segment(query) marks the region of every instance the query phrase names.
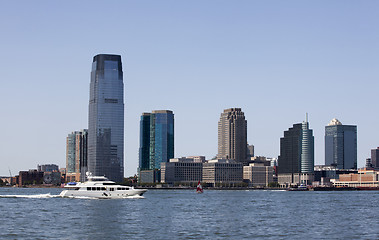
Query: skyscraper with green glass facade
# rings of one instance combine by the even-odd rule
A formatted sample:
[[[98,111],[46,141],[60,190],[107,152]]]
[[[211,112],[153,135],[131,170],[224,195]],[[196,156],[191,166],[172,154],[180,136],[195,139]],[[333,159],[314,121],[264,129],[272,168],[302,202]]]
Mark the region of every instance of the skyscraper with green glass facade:
[[[140,136],[139,159],[139,174],[141,177],[141,171],[145,173],[150,173],[155,175],[154,171],[160,170],[162,162],[168,162],[170,158],[174,158],[174,115],[172,111],[168,110],[156,110],[151,113],[143,113],[140,122]],[[156,179],[153,181],[160,181],[159,176],[153,176],[149,178]]]

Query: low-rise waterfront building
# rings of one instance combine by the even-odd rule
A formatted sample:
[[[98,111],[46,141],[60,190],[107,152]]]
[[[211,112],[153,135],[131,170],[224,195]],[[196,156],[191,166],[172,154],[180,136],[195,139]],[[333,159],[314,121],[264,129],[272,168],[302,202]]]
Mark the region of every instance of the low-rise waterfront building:
[[[338,180],[331,180],[331,181],[335,187],[348,187],[369,188],[378,188],[379,186],[379,171],[364,168],[357,171],[359,172],[357,173],[341,174]]]
[[[173,158],[168,162],[161,162],[161,183],[167,183],[172,184],[177,182],[190,183],[197,183],[198,181],[202,181],[203,167],[203,162],[205,162],[205,156],[196,156],[192,157]]]
[[[161,171],[160,169],[156,169],[154,170],[141,170],[139,171],[139,175],[138,182],[141,183],[156,183],[160,182],[161,176]]]
[[[28,171],[20,171],[19,174],[18,179],[19,177],[18,184],[19,186],[39,184],[42,184],[43,182],[44,172],[41,172],[36,169],[32,169]]]
[[[203,164],[203,182],[207,183],[214,186],[217,186],[217,184],[229,184],[231,185],[243,182],[243,163],[230,160],[222,159],[215,160],[210,160]]]
[[[313,186],[330,186],[332,185],[331,181],[332,179],[336,179],[338,180],[340,175],[343,174],[357,173],[358,171],[354,169],[339,169],[335,166],[325,165],[315,165],[314,170],[314,181]]]
[[[268,186],[269,183],[273,182],[273,167],[271,166],[265,166],[264,163],[250,163],[249,166],[244,166],[243,169],[243,179],[249,182],[249,185],[256,187],[261,187]]]

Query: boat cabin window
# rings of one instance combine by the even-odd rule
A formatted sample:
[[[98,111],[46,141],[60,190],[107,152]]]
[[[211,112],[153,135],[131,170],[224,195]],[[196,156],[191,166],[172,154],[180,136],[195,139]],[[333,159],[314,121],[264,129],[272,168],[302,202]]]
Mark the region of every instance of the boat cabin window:
[[[91,178],[90,181],[109,181],[109,179],[104,177],[105,178]]]
[[[110,188],[110,191],[114,191],[114,188]]]
[[[118,187],[117,190],[129,190],[129,188],[127,187]]]

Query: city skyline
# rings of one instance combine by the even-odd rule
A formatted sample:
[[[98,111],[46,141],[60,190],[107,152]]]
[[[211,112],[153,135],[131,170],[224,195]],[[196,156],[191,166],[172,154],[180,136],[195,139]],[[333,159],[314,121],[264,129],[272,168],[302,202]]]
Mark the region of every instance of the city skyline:
[[[219,1],[181,3],[168,1],[139,3],[128,1],[116,4],[96,3],[84,1],[75,4],[75,9],[68,3],[39,4],[26,2],[4,2],[1,9],[2,37],[0,67],[3,86],[0,91],[1,108],[4,114],[0,120],[3,130],[0,155],[0,175],[9,175],[8,167],[13,173],[49,163],[65,166],[65,139],[68,133],[88,127],[89,70],[91,57],[100,53],[118,54],[123,57],[125,86],[125,149],[124,153],[125,177],[137,173],[139,140],[139,118],[141,113],[153,109],[172,109],[175,113],[175,157],[198,155],[205,155],[208,160],[217,154],[217,124],[220,112],[227,108],[238,107],[243,109],[248,123],[247,141],[254,146],[256,156],[278,157],[282,131],[309,112],[315,141],[315,164],[324,164],[324,127],[333,117],[358,127],[358,167],[363,167],[372,150],[379,146],[377,118],[375,94],[379,85],[377,72],[379,47],[379,34],[377,28],[379,3],[372,1],[301,2],[297,1],[275,3],[242,1],[237,2]],[[49,142],[42,147],[41,133],[49,130]]]

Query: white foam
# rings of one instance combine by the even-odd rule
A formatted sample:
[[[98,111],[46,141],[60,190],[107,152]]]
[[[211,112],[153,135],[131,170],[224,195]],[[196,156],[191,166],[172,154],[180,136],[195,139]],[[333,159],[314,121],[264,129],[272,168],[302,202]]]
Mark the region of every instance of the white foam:
[[[68,196],[56,195],[52,195],[49,193],[47,194],[28,195],[0,195],[0,198],[33,198],[37,199],[48,198],[55,198],[60,197],[64,198],[83,199],[108,199],[106,198],[101,198],[103,197],[98,198],[96,197],[78,196]],[[145,199],[143,198],[145,197],[136,195],[137,196],[129,196],[122,198],[125,199]]]
[[[49,192],[48,194],[44,194],[30,195],[0,195],[0,198],[49,198],[60,197],[60,195],[51,195]]]
[[[142,196],[136,195],[134,196],[130,196],[124,197],[127,199],[144,199],[144,197]]]

